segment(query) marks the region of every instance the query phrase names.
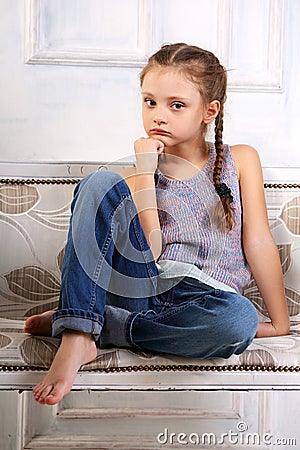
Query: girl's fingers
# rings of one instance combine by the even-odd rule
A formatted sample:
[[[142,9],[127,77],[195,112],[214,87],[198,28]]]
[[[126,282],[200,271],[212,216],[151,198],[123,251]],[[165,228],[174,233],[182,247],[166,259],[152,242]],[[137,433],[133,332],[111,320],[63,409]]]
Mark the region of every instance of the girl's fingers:
[[[162,153],[164,149],[164,144],[160,141],[156,141],[158,142],[158,146],[157,150],[160,155]]]

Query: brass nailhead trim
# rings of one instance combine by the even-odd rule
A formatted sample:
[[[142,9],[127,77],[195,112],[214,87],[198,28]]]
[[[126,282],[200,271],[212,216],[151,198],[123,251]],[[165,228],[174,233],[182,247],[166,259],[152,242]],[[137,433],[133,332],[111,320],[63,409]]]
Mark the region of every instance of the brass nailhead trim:
[[[80,178],[53,178],[49,179],[41,178],[33,178],[15,179],[11,179],[3,178],[5,179],[0,179],[0,184],[53,184],[77,184],[80,180]]]
[[[77,184],[82,178],[48,178],[50,179],[44,178],[31,178],[17,179],[2,178],[0,180],[0,184]],[[263,188],[271,188],[280,189],[284,188],[285,189],[300,188],[300,184],[296,183],[286,183],[282,184],[278,183],[265,183]]]
[[[158,372],[165,371],[182,372],[180,371],[191,372],[197,371],[206,372],[232,372],[243,371],[250,372],[248,371],[265,372],[300,372],[300,366],[273,366],[251,365],[227,365],[222,366],[190,365],[144,365],[139,366],[113,367],[82,370],[81,373],[88,372],[102,373],[129,372],[157,371]],[[49,369],[33,366],[22,366],[4,365],[0,367],[0,372],[9,372],[30,371],[34,372],[41,371],[46,371]]]
[[[281,184],[273,183],[275,184],[269,183],[265,183],[264,186],[264,188],[276,188],[280,189],[285,188],[283,189],[290,188],[288,189],[295,188],[300,188],[300,184],[295,183]]]

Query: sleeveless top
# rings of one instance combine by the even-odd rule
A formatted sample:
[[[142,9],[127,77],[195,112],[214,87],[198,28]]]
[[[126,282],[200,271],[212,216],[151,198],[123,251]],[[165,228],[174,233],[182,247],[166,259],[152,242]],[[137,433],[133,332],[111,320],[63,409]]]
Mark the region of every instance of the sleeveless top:
[[[228,145],[224,145],[224,156],[220,180],[230,187],[233,198],[234,217],[235,222],[231,231],[219,225],[220,216],[223,212],[219,197],[215,190],[212,177],[216,153],[214,143],[209,143],[210,151],[205,167],[192,178],[181,180],[169,178],[158,169],[156,176],[156,190],[158,211],[163,240],[163,248],[157,263],[164,261],[177,261],[194,265],[211,278],[232,288],[242,294],[243,287],[249,282],[251,273],[243,252],[241,231],[242,223],[242,212],[238,178],[234,162]]]

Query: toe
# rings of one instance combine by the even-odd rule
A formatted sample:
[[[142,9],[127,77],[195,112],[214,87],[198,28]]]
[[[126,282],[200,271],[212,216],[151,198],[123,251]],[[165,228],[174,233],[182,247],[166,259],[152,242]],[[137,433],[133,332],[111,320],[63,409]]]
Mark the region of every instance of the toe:
[[[49,384],[41,383],[35,387],[33,391],[33,393],[35,400],[41,403],[44,403],[45,397],[50,393],[53,388],[53,384]]]
[[[32,330],[32,326],[33,318],[36,316],[32,316],[28,318],[27,319],[25,322],[24,328],[24,332],[29,333],[30,333],[31,328]]]
[[[68,393],[70,389],[67,388],[65,383],[63,382],[57,382],[53,388],[45,398],[45,402],[49,405],[53,405],[57,403]]]
[[[35,398],[39,397],[45,386],[43,383],[40,383],[34,387],[33,390],[33,394]]]
[[[38,384],[33,390],[33,395],[35,399],[38,403],[43,404],[53,405],[58,403],[70,390],[66,384],[66,383],[62,381],[58,381],[57,383],[48,383],[50,384],[42,383]]]
[[[54,387],[53,384],[50,384],[46,386],[45,387],[42,392],[41,392],[39,396],[39,400],[38,401],[45,403],[46,401],[47,396],[51,393]]]

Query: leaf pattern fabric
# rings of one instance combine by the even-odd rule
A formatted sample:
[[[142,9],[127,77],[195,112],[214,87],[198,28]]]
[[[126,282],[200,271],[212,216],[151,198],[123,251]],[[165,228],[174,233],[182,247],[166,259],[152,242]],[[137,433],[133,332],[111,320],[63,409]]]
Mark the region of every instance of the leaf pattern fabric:
[[[46,211],[31,210],[28,214],[35,219],[46,226],[50,228],[54,228],[59,230],[63,230],[67,231],[69,227],[70,218],[69,205],[68,205],[58,210],[48,212]]]
[[[300,234],[300,224],[299,220],[300,214],[300,196],[296,196],[288,202],[283,205],[282,211],[279,217],[284,223],[287,228],[291,233],[299,236]]]
[[[59,295],[61,270],[70,216],[70,204],[72,200],[74,185],[49,184],[51,185],[2,184],[0,188],[0,231],[2,238],[0,266],[0,365],[26,365],[46,368],[50,366],[60,343],[59,339],[48,337],[32,337],[23,332],[24,321],[27,317],[56,307]],[[123,349],[99,349],[96,360],[84,366],[82,370],[113,367],[125,367],[129,365],[166,365],[170,364],[215,365],[226,365],[233,364],[274,366],[279,365],[300,365],[300,188],[289,191],[282,189],[270,189],[265,192],[271,206],[271,229],[278,247],[284,278],[288,309],[291,319],[291,330],[288,336],[255,339],[245,352],[240,355],[234,355],[227,360],[218,359],[201,361],[190,358],[182,358],[171,355],[160,355]],[[243,293],[257,308],[261,320],[269,320],[267,311],[254,279],[252,279]]]
[[[8,346],[12,341],[12,339],[10,337],[3,334],[0,334],[0,349],[1,349]]]
[[[27,212],[31,209],[37,204],[39,199],[39,195],[38,191],[34,186],[26,185],[0,185],[0,210],[3,214],[12,215],[16,215],[23,214]]]
[[[16,269],[4,276],[9,286],[10,291],[20,297],[22,297],[26,300],[39,302],[41,301],[48,300],[59,295],[60,283],[53,275],[43,268],[35,266],[26,266],[19,269]]]

